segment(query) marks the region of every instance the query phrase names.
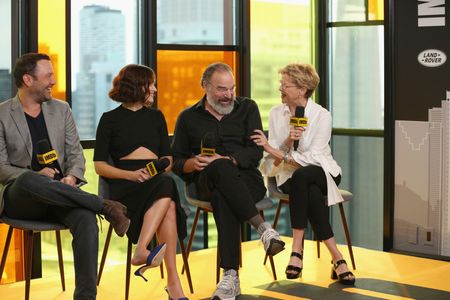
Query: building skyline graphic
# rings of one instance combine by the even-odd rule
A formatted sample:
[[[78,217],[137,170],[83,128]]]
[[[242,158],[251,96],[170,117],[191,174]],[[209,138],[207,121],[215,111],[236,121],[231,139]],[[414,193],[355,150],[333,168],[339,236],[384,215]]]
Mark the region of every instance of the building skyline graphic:
[[[394,229],[394,245],[395,249],[435,255],[450,256],[450,195],[449,191],[450,175],[450,91],[447,91],[446,100],[441,101],[441,107],[433,107],[428,110],[428,121],[410,121],[396,120],[395,125],[395,147],[396,151],[395,174],[395,206]]]

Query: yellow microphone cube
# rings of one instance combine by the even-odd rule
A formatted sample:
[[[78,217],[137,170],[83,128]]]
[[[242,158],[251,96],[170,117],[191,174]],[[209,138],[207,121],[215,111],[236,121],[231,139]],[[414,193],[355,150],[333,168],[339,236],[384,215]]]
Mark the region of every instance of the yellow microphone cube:
[[[158,172],[155,166],[153,161],[152,161],[148,163],[147,162],[146,167],[149,173],[152,177],[158,174]]]
[[[308,118],[304,117],[301,118],[297,117],[290,117],[290,125],[297,127],[307,127],[308,125]]]
[[[56,150],[52,150],[43,154],[38,154],[37,156],[39,164],[46,165],[50,164],[51,163],[56,160],[57,160],[57,155]]]
[[[208,156],[212,156],[216,154],[215,149],[213,148],[206,148],[202,147],[201,150],[201,155]]]

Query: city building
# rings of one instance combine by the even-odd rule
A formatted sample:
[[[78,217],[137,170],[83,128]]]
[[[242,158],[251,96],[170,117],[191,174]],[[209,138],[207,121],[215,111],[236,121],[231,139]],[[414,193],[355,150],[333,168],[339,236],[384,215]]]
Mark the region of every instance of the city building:
[[[125,63],[125,20],[123,14],[118,10],[110,9],[109,7],[96,5],[89,5],[83,7],[80,12],[80,39],[79,46],[80,58],[79,71],[76,75],[76,86],[74,92],[73,110],[81,140],[82,139],[92,139],[95,137],[96,127],[103,112],[105,112],[117,106],[108,96],[108,92],[112,85],[112,80]]]

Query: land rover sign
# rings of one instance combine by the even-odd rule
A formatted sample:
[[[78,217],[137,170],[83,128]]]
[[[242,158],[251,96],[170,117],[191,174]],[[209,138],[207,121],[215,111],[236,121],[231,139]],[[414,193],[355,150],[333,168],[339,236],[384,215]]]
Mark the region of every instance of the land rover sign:
[[[419,63],[427,67],[438,67],[444,64],[445,63],[447,58],[445,53],[437,49],[429,49],[421,52],[419,54],[417,58]]]

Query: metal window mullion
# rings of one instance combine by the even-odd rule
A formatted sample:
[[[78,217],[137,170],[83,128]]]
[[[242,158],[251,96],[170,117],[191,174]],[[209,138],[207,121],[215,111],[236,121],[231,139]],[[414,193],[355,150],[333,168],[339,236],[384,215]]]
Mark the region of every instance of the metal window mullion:
[[[369,19],[369,0],[365,0],[364,2],[365,10],[365,20],[368,21]]]
[[[66,91],[66,103],[67,101],[71,108],[72,106],[72,67],[71,52],[72,54],[71,47],[72,43],[71,42],[71,0],[66,0],[65,15],[65,31],[66,35],[65,39],[66,47]]]
[[[384,25],[384,20],[369,20],[365,21],[343,21],[331,22],[327,22],[326,25],[327,28],[332,27],[347,27],[366,26],[373,26]]]

